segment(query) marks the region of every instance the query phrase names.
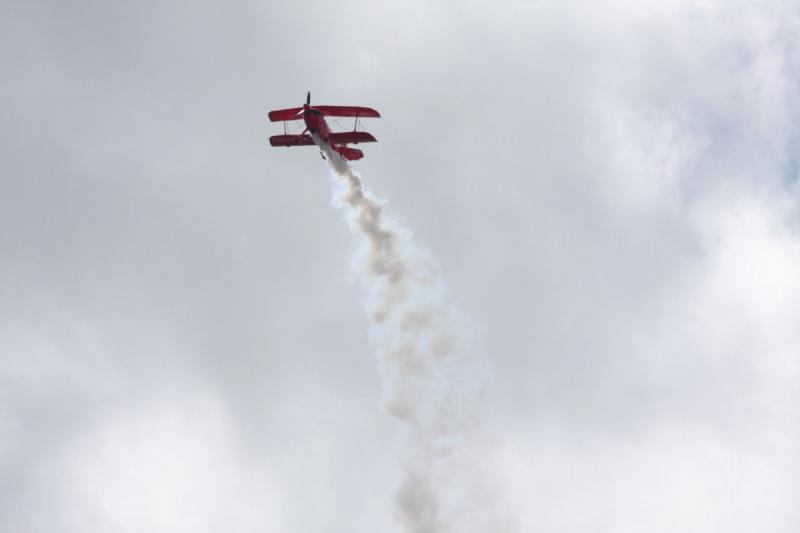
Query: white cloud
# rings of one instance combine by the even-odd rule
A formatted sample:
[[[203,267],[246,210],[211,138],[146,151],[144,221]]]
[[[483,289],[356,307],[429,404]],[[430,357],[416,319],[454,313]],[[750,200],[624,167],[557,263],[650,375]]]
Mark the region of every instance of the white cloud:
[[[218,531],[225,528],[243,531],[282,530],[279,491],[267,465],[248,460],[236,440],[237,433],[219,404],[203,393],[181,391],[177,398],[154,398],[144,404],[120,409],[88,431],[67,443],[59,453],[36,467],[34,473],[48,499],[46,507],[33,508],[32,530],[47,531],[56,528],[63,531],[106,530],[125,531]]]

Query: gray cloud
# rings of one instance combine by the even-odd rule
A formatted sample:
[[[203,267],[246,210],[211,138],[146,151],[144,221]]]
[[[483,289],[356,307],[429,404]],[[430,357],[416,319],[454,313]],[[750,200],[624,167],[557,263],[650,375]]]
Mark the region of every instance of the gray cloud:
[[[0,529],[19,531],[216,531],[222,523],[239,530],[396,531],[391,500],[400,481],[393,422],[380,411],[378,377],[350,269],[351,237],[330,203],[326,170],[313,149],[269,150],[266,110],[297,105],[309,88],[316,103],[373,105],[385,118],[367,125],[378,138],[358,167],[368,186],[390,202],[385,211],[414,229],[416,242],[432,250],[455,298],[482,329],[480,347],[492,366],[483,421],[491,438],[481,465],[488,490],[505,501],[505,509],[475,509],[470,521],[478,532],[494,511],[524,531],[795,531],[800,520],[792,500],[798,489],[798,332],[797,81],[799,12],[790,2],[687,2],[665,4],[505,3],[257,3],[30,3],[3,6],[0,21],[0,117]]]

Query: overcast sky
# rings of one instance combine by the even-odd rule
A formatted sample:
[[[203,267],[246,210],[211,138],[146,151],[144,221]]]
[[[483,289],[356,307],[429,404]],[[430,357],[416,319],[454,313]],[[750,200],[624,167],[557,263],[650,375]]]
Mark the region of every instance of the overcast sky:
[[[365,158],[354,165],[374,194],[389,201],[385,212],[413,229],[415,242],[435,255],[453,298],[476,326],[478,351],[488,362],[482,425],[489,442],[483,464],[493,509],[475,508],[474,533],[483,533],[481,513],[493,513],[518,532],[795,532],[800,530],[800,107],[800,6],[794,1],[543,1],[133,2],[9,1],[0,7],[0,530],[11,532],[162,532],[401,533],[392,500],[398,486],[397,425],[380,407],[381,387],[357,285],[350,271],[353,238],[331,203],[328,171],[315,148],[273,149],[265,141],[283,129],[266,121],[267,110],[300,105],[309,89],[314,104],[374,106],[384,118],[363,123],[381,142],[364,146]]]

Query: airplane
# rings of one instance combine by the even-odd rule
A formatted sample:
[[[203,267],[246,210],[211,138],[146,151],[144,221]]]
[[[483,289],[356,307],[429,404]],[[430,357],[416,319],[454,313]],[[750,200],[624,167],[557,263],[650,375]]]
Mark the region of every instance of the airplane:
[[[345,106],[310,106],[310,91],[308,91],[306,104],[302,107],[270,111],[267,115],[272,122],[284,121],[284,134],[270,137],[270,146],[310,146],[315,144],[314,140],[311,135],[315,135],[337,152],[346,160],[357,160],[363,158],[363,151],[345,145],[350,144],[357,144],[367,142],[377,142],[376,138],[369,133],[357,130],[359,118],[380,118],[380,114],[373,109],[367,107]],[[329,127],[324,117],[355,117],[355,123],[353,131],[341,132],[331,132]],[[287,121],[303,119],[307,128],[300,134],[287,134]]]

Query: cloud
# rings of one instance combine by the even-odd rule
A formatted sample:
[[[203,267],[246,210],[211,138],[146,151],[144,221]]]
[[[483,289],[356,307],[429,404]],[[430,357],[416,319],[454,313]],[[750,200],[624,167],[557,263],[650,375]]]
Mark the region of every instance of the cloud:
[[[268,149],[265,111],[299,103],[310,88],[317,103],[373,105],[385,118],[367,125],[379,140],[358,167],[369,188],[390,201],[384,211],[414,230],[416,243],[432,251],[455,299],[483,330],[478,344],[492,366],[483,421],[489,436],[480,463],[491,491],[513,508],[502,517],[526,530],[795,531],[800,520],[792,507],[796,483],[798,310],[797,68],[799,12],[790,1],[678,3],[421,3],[266,3],[133,5],[29,3],[0,18],[0,60],[8,81],[0,87],[0,396],[0,528],[24,531],[142,527],[211,530],[227,509],[237,510],[242,530],[259,525],[297,531],[397,531],[390,503],[400,479],[393,422],[379,411],[378,377],[349,267],[350,236],[330,203],[324,167],[313,151]],[[481,508],[470,521],[481,528]],[[202,472],[190,485],[187,472]]]

